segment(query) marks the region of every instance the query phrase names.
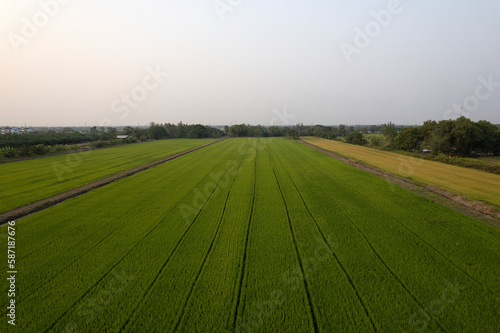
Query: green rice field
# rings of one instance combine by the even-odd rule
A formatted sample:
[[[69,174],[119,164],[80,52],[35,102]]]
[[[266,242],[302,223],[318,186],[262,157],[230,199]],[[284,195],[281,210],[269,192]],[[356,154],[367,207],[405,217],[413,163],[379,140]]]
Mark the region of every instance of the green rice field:
[[[38,332],[498,332],[500,322],[500,230],[396,186],[391,186],[383,179],[355,168],[295,141],[282,138],[235,138],[222,141],[74,198],[48,209],[15,221],[17,286],[15,327],[7,324],[7,297],[2,297],[0,332]],[[142,163],[208,142],[191,140],[167,141],[155,145],[119,147],[92,152],[60,186],[50,165],[65,158],[60,156],[20,162],[20,167],[2,171],[2,211],[17,205],[8,199],[31,191],[36,193],[28,202]],[[22,180],[30,170],[40,183]],[[7,296],[9,285],[3,282],[1,294]],[[3,260],[2,271],[8,272],[7,260]],[[5,225],[0,231],[4,237],[8,230]]]
[[[98,180],[160,159],[214,141],[210,139],[171,139],[88,151],[0,164],[0,213],[31,203]]]

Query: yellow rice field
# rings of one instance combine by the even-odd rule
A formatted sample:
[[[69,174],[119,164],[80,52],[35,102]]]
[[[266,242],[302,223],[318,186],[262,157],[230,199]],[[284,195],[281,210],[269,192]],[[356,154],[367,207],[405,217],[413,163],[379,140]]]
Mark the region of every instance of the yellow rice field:
[[[500,207],[500,175],[497,175],[485,172],[412,157],[398,154],[330,140],[313,137],[305,137],[303,140],[314,145],[341,155],[409,179],[418,183],[428,185],[433,185],[454,193],[464,196],[472,200],[477,200],[492,204],[497,207]]]

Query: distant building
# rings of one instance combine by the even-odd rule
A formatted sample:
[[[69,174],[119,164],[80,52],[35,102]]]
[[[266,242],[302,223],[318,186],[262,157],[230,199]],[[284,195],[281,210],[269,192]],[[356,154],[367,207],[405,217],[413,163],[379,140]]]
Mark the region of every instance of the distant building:
[[[3,126],[1,127],[0,128],[0,134],[10,134],[11,132],[11,127],[7,126]]]
[[[31,133],[35,131],[31,128],[29,127],[15,127],[3,126],[1,127],[0,128],[0,134],[14,134],[27,133]]]
[[[128,135],[117,135],[117,137],[115,138],[120,139],[126,139],[130,136]]]
[[[18,132],[21,133],[29,133],[33,132],[33,129],[29,127],[20,127],[19,129],[18,127]]]

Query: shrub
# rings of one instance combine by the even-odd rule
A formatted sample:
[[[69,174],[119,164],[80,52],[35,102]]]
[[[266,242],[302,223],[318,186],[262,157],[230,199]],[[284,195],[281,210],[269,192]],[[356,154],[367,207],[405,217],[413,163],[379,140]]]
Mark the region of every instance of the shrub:
[[[54,146],[53,145],[53,150],[56,152],[61,152],[66,151],[68,150],[68,146],[66,145],[58,144]]]
[[[12,158],[16,156],[17,155],[17,151],[14,147],[8,146],[6,147],[4,147],[0,148],[0,156],[7,158]]]
[[[43,155],[49,152],[50,150],[50,146],[47,146],[43,144],[38,144],[34,146],[32,146],[31,150],[34,155]]]

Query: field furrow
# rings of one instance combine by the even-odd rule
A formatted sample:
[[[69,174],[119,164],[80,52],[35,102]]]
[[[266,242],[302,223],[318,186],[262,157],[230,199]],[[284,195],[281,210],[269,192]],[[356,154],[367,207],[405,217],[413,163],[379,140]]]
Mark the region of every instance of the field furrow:
[[[248,246],[250,230],[250,225],[252,220],[254,209],[255,204],[256,178],[256,155],[253,158],[253,179],[249,177],[248,179],[252,179],[253,183],[252,185],[251,204],[249,211],[248,222],[246,225],[246,229],[245,233],[244,242],[243,254],[241,262],[241,269],[239,273],[239,277],[236,281],[235,288],[236,292],[234,305],[233,308],[233,314],[232,327],[235,331],[237,326],[237,321],[239,317],[238,309],[240,308],[241,297],[243,284],[244,284],[246,280],[247,268],[247,260]],[[257,152],[258,143],[255,142],[255,155]]]
[[[58,206],[56,211],[48,210],[39,214],[45,215],[46,221],[51,219],[51,214],[66,206],[66,211],[75,211],[75,215],[72,220],[74,226],[81,222],[79,229],[89,231],[93,229],[101,230],[101,225],[108,223],[112,225],[121,222],[108,215],[106,219],[101,215],[110,204],[108,192],[125,193],[132,193],[143,185],[150,185],[150,180],[144,184],[144,180],[151,176],[151,181],[156,182],[156,189],[150,193],[157,196],[158,189],[169,189],[165,194],[163,199],[152,209],[142,211],[142,217],[136,220],[127,219],[123,228],[109,241],[96,248],[86,256],[74,264],[67,270],[58,275],[33,296],[38,299],[51,298],[45,294],[56,292],[65,285],[64,281],[70,276],[79,276],[77,280],[73,279],[73,283],[78,286],[71,290],[70,294],[80,295],[73,301],[77,306],[78,317],[88,319],[92,318],[95,311],[87,311],[88,299],[92,300],[92,290],[108,290],[101,285],[114,278],[112,273],[115,266],[128,256],[140,250],[142,245],[150,241],[152,235],[163,237],[159,230],[166,220],[167,215],[178,214],[182,215],[180,209],[175,209],[180,203],[177,198],[177,194],[183,194],[179,197],[187,197],[201,178],[206,179],[200,186],[213,181],[208,175],[213,174],[213,165],[218,165],[220,169],[227,169],[218,159],[212,159],[210,163],[204,163],[206,172],[200,173],[196,178],[187,172],[184,176],[178,174],[175,165],[173,168],[162,165],[130,178],[119,182],[110,187],[102,188]],[[91,208],[102,207],[104,208],[91,210],[95,216],[90,218],[94,226],[85,227],[89,222],[89,214],[82,216],[79,202],[85,198]],[[115,207],[121,206],[126,210],[135,211],[137,206],[124,204],[118,195],[114,203]],[[84,238],[79,249],[71,253],[62,253],[58,256],[74,256],[87,247]],[[38,225],[40,221],[40,228],[52,228],[50,224],[39,218],[35,220]],[[187,223],[179,219],[178,229],[183,231]],[[184,204],[191,204],[192,195],[189,199],[183,200]],[[73,238],[78,237],[78,232],[67,236]],[[169,187],[173,180],[178,186],[171,188]],[[159,170],[171,170],[163,175]],[[87,272],[84,267],[95,267]],[[42,270],[42,282],[46,272]],[[59,307],[55,303],[52,312]],[[31,267],[29,261],[23,264]],[[186,187],[187,182],[194,185]],[[225,154],[228,158],[230,153]],[[66,301],[72,298],[68,297]]]
[[[500,324],[497,314],[500,310],[500,231],[484,223],[418,196],[383,179],[355,168],[298,142],[281,138],[240,138],[226,140],[149,169],[16,221],[17,270],[16,329],[25,332],[208,332],[496,332]],[[8,304],[4,296],[0,314],[6,318]],[[7,294],[10,286],[2,283],[1,292]],[[8,272],[6,260],[0,267]],[[3,226],[0,237],[8,231]]]
[[[428,277],[437,278],[435,283],[442,284],[442,289],[446,290],[447,282],[454,281],[457,286],[457,278],[467,281],[467,286],[475,285],[476,292],[483,294],[485,290],[469,279],[467,276],[463,277],[463,272],[451,266],[449,262],[429,252],[429,248],[422,247],[418,241],[412,240],[408,241],[408,236],[404,236],[406,240],[402,240],[398,243],[414,243],[415,245],[412,250],[407,250],[408,253],[412,253],[411,257],[402,256],[406,263],[401,262],[397,264],[393,263],[389,264],[394,257],[390,254],[393,248],[397,247],[398,240],[394,242],[395,246],[389,247],[385,246],[381,248],[379,247],[389,240],[382,240],[379,235],[381,235],[382,229],[378,228],[377,233],[370,232],[370,228],[374,226],[382,226],[386,232],[392,229],[391,235],[394,237],[403,232],[392,226],[382,217],[376,219],[371,216],[377,217],[377,212],[381,207],[392,210],[398,208],[394,204],[387,201],[383,205],[373,206],[364,202],[362,198],[358,197],[352,197],[353,191],[338,193],[348,183],[352,186],[356,186],[359,191],[364,193],[364,190],[370,188],[374,193],[373,188],[362,184],[356,180],[360,177],[355,176],[356,172],[352,175],[337,173],[343,169],[335,169],[337,175],[333,176],[330,170],[330,177],[334,177],[336,180],[335,182],[331,181],[332,185],[328,186],[330,182],[324,182],[325,178],[321,175],[328,173],[328,169],[324,169],[317,177],[323,181],[315,180],[319,187],[325,188],[324,193],[330,196],[333,202],[337,203],[340,207],[344,206],[348,203],[358,203],[359,207],[363,207],[363,210],[353,209],[356,206],[351,206],[351,208],[343,208],[344,215],[355,222],[358,226],[360,233],[363,234],[370,246],[380,259],[385,262],[387,267],[392,273],[396,279],[401,280],[401,285],[408,289],[410,293],[416,295],[415,297],[421,305],[419,307],[424,309],[429,308],[425,306],[428,302],[432,302],[432,296],[422,295],[421,291],[429,289],[428,280],[414,280],[412,283],[407,273],[408,267],[418,267],[419,269],[413,273],[415,277],[422,273],[418,271],[423,269],[430,264],[427,259],[433,258],[433,262],[442,262],[436,265],[440,267],[442,271],[443,267],[451,273],[446,277],[438,278],[436,277],[441,274],[434,270],[424,275]],[[293,165],[301,165],[302,172],[299,174],[306,174],[310,176],[314,179],[310,174],[314,174],[313,170],[321,168],[321,163],[316,163],[307,165],[308,160],[304,158],[300,161],[296,161]],[[498,302],[498,299],[492,298],[486,294],[484,296],[488,299],[488,303],[491,301],[492,306]],[[417,287],[413,286],[410,291],[407,287],[413,285],[414,281],[426,282]],[[393,193],[394,196],[404,197],[400,191],[406,192],[399,188],[396,190],[400,193]],[[379,187],[374,187],[380,192],[384,181],[381,179]],[[365,209],[370,212],[369,216],[362,213]],[[408,223],[413,220],[408,219],[408,210],[405,219]],[[383,225],[377,224],[377,221],[386,221]],[[496,266],[498,259],[491,262]],[[410,264],[407,262],[415,260],[415,264]],[[437,324],[438,320],[434,320],[430,323]],[[312,180],[307,180],[306,184],[310,184]],[[453,219],[446,223],[455,223]],[[295,153],[293,156],[303,156]],[[375,195],[370,198],[377,198]],[[375,244],[372,242],[376,240]],[[313,209],[312,211],[318,211]],[[403,323],[397,323],[400,325]],[[377,177],[372,178],[377,179]]]
[[[214,141],[211,139],[172,139],[164,140],[82,152],[0,164],[0,183],[2,187],[0,194],[0,213],[37,201],[98,180],[160,159]]]
[[[189,325],[191,325],[192,321],[186,318],[185,314],[186,312],[186,307],[190,301],[193,306],[193,291],[197,285],[199,280],[200,276],[207,265],[207,262],[216,241],[226,242],[226,239],[220,240],[221,226],[225,220],[226,215],[226,211],[228,207],[228,201],[231,195],[234,184],[238,176],[243,162],[238,165],[238,168],[229,186],[229,189],[226,195],[220,218],[216,229],[215,234],[204,256],[202,264],[194,279],[194,281],[190,289],[185,302],[182,306],[180,313],[176,322],[174,326],[174,331],[178,331],[180,325],[182,320]],[[196,300],[195,306],[198,307],[198,300]],[[183,330],[187,330],[184,327]],[[245,153],[243,156],[247,155]]]
[[[348,281],[366,315],[370,322],[371,328],[374,332],[376,329],[375,324],[369,309],[367,307],[354,281],[344,266],[338,258],[334,250],[339,244],[332,243],[331,237],[325,235],[307,205],[300,191],[292,178],[286,169],[281,160],[278,159],[281,167],[295,190],[296,195],[300,198],[301,206],[306,210],[308,215],[314,224],[313,230],[316,228],[320,235],[316,240],[323,241],[325,246],[329,251],[335,262],[340,268],[343,274]],[[327,331],[331,329],[338,328],[339,323],[338,322],[331,325],[324,325],[327,327],[323,327],[323,330]],[[338,308],[338,304],[327,304],[329,305]],[[368,325],[362,328],[366,331],[369,330]],[[315,258],[315,264],[319,265],[318,258]],[[301,219],[303,225],[306,219]],[[342,318],[341,323],[346,321]],[[319,308],[325,306],[323,303]],[[294,201],[298,204],[298,199]],[[308,232],[304,230],[304,235]],[[359,317],[355,319],[359,322]],[[352,322],[350,325],[354,326]]]
[[[306,295],[308,301],[310,314],[315,333],[318,332],[318,326],[314,308],[315,308],[311,298],[311,294],[309,285],[306,278],[307,274],[304,268],[304,264],[299,251],[296,238],[290,217],[290,213],[285,199],[283,195],[283,191],[281,187],[275,171],[273,169],[273,172],[280,194],[282,200],[284,205],[288,222],[289,228],[290,233],[292,238],[300,269],[300,273],[299,277],[303,282]]]
[[[309,305],[303,283],[299,280],[287,278],[286,274],[299,265],[288,225],[285,208],[274,176],[272,167],[269,163],[268,140],[259,140],[256,152],[256,182],[254,211],[251,220],[245,269],[247,273],[244,280],[236,325],[236,332],[251,332],[255,331],[272,332],[292,331],[297,332],[314,331],[314,326],[311,320]]]
[[[86,228],[84,233],[79,229],[70,229],[75,226],[71,224],[66,224],[59,226],[57,230],[65,237],[71,234],[74,238],[78,233],[79,242],[63,242],[60,237],[55,241],[51,242],[52,246],[47,248],[34,248],[31,253],[37,253],[44,258],[51,259],[46,261],[37,260],[32,262],[27,263],[28,270],[27,273],[34,281],[25,292],[26,296],[28,297],[42,286],[50,282],[55,277],[72,265],[77,264],[79,260],[90,254],[92,257],[92,251],[100,251],[98,246],[105,240],[117,233],[123,232],[122,227],[129,221],[133,221],[140,220],[141,211],[129,210],[124,209],[122,214],[112,216],[120,223],[106,223],[104,218],[96,218],[101,222],[101,226],[94,228]],[[164,202],[169,195],[167,193],[159,196],[149,197],[143,196],[144,204],[144,209],[147,210]],[[187,166],[184,170],[186,178],[199,167],[195,164],[190,168],[191,163],[187,162]],[[64,254],[56,258],[45,255],[55,249],[62,250]],[[189,193],[185,192],[181,200],[172,202],[170,210],[175,209],[182,200],[187,197]],[[144,183],[146,192],[153,183],[154,176],[151,180]],[[182,187],[182,182],[176,180],[171,182],[171,186],[178,187]],[[42,268],[47,266],[56,268],[47,274]],[[196,185],[197,186],[207,178],[209,174],[208,172]],[[76,214],[69,219],[77,218],[80,213],[79,210],[75,209]],[[84,243],[87,250],[79,250]],[[22,264],[25,257],[21,257],[19,262]],[[35,247],[37,243],[32,243],[31,246]],[[193,161],[198,161],[199,157]],[[144,190],[140,191],[144,195]],[[22,236],[19,240],[23,241]]]
[[[447,190],[453,193],[457,193],[473,200],[479,200],[500,207],[500,175],[493,174],[477,170],[430,161],[379,150],[330,140],[309,137],[303,140],[307,142],[339,154],[343,156],[355,159],[367,164],[415,181],[421,183],[434,185]]]

